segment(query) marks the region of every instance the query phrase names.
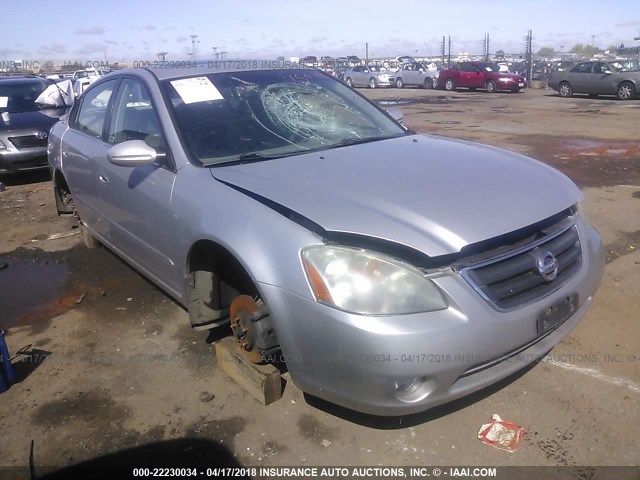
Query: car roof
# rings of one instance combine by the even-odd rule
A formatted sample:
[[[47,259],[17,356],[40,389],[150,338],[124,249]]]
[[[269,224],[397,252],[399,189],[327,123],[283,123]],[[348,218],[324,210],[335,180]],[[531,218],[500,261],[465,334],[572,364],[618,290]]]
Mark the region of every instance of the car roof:
[[[16,84],[35,83],[46,82],[51,80],[43,77],[37,76],[8,76],[6,77],[0,76],[0,82],[3,84]]]
[[[312,70],[316,70],[296,62],[273,60],[252,60],[242,59],[240,60],[224,60],[198,61],[196,65],[191,68],[164,68],[162,61],[156,66],[151,65],[144,68],[139,67],[121,70],[117,70],[119,74],[123,74],[137,72],[144,70],[151,72],[159,81],[163,80],[218,73],[222,73],[250,71],[289,69]],[[175,61],[176,64],[193,65],[188,62]],[[164,64],[170,64],[170,62],[164,62]]]

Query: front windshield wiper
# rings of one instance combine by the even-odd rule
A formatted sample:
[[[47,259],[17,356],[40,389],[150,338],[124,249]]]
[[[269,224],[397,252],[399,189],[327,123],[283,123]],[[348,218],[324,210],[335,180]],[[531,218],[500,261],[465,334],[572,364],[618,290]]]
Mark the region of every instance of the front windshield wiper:
[[[341,141],[328,147],[329,149],[342,147],[373,142],[388,139],[394,138],[398,138],[398,136],[388,136],[366,137],[350,137],[342,139]]]
[[[276,159],[300,154],[307,153],[307,150],[301,150],[299,151],[289,152],[285,153],[273,154],[264,154],[257,152],[249,152],[239,155],[237,159],[218,163],[210,164],[206,166],[227,166],[240,165],[244,164]]]

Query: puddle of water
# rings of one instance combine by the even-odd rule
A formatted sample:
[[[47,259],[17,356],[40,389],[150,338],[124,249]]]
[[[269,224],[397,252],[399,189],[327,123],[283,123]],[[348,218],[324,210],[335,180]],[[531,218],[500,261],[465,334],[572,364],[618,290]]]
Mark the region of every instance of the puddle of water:
[[[452,97],[448,96],[429,96],[427,97],[422,97],[407,99],[392,98],[386,99],[378,100],[378,105],[407,105],[430,104],[447,104],[452,103]]]
[[[16,263],[8,262],[8,266],[0,271],[0,291],[3,299],[0,305],[0,327],[6,329],[13,326],[23,325],[47,319],[70,308],[75,302],[80,294],[68,288],[69,272],[66,265],[44,260],[40,261]]]
[[[380,100],[382,101],[378,101],[379,105],[406,105],[412,103],[408,100]]]

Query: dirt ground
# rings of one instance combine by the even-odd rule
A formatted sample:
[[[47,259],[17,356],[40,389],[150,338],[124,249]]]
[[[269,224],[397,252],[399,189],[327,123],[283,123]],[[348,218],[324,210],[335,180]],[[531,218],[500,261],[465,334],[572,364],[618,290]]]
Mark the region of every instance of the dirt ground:
[[[364,416],[309,398],[288,381],[281,400],[265,408],[217,368],[211,343],[221,334],[191,331],[185,311],[106,249],[85,250],[70,220],[56,218],[51,188],[45,174],[5,178],[7,190],[0,193],[0,324],[5,330],[19,381],[0,397],[0,465],[26,466],[32,444],[34,465],[67,465],[154,442],[170,441],[161,458],[165,464],[186,454],[212,464],[273,465],[639,465],[640,372],[640,101],[583,98],[561,99],[549,90],[528,90],[516,95],[406,89],[360,90],[387,107],[399,107],[405,114],[405,124],[416,131],[469,139],[531,155],[569,174],[583,190],[588,216],[604,237],[607,255],[606,273],[591,310],[570,336],[553,350],[551,358],[478,394],[419,415],[389,419]],[[476,438],[477,429],[494,413],[525,427],[527,436],[514,455],[487,446]]]

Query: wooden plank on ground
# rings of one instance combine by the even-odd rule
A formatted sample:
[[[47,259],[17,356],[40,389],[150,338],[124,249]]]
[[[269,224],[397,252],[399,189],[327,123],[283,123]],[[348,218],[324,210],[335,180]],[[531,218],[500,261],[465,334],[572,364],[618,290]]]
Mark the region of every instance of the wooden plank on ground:
[[[268,405],[276,401],[282,397],[281,375],[279,370],[272,365],[258,365],[253,363],[246,359],[242,353],[238,342],[232,337],[227,337],[214,343],[217,365],[231,378],[243,387],[255,398],[264,405]]]

